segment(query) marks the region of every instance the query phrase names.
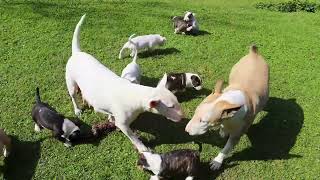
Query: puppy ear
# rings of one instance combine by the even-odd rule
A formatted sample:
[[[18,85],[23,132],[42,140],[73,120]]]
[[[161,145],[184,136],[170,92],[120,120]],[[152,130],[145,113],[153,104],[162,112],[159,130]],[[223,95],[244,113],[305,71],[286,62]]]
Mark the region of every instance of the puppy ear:
[[[241,105],[233,104],[232,104],[225,102],[224,105],[221,115],[221,119],[230,118],[232,118],[235,114],[241,107]]]
[[[217,80],[215,87],[212,92],[214,94],[221,94],[222,92],[223,85],[224,81],[220,79],[221,80]]]
[[[152,108],[154,108],[158,106],[160,102],[160,100],[151,100],[149,103],[149,107]]]

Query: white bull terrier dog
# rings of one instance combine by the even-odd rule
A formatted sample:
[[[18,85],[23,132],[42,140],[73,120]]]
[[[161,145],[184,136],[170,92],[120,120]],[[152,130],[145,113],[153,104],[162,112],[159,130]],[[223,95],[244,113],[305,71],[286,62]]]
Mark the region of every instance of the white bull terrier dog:
[[[80,50],[79,36],[80,32],[80,28],[84,20],[85,16],[84,14],[76,27],[73,35],[72,46],[72,55],[69,59],[66,66],[66,82],[69,94],[71,97],[74,109],[76,115],[80,115],[81,112],[75,100],[76,94],[76,89],[80,87],[82,95],[89,105],[93,107],[95,111],[105,114],[110,115],[114,118],[115,124],[131,141],[140,152],[149,150],[138,138],[129,127],[132,122],[136,119],[139,114],[146,111],[163,115],[170,120],[177,122],[182,119],[183,115],[180,105],[175,96],[167,89],[159,87],[154,88],[131,83],[125,79],[118,76],[102,64],[95,58],[91,55]]]
[[[124,49],[130,49],[131,51],[130,57],[136,56],[134,55],[138,53],[138,50],[146,48],[150,49],[156,46],[162,46],[166,42],[166,38],[158,34],[154,34],[139,36],[135,37],[134,38],[135,34],[133,34],[129,37],[128,42],[126,42],[120,51],[119,55],[119,59],[122,59]]]
[[[222,91],[223,80],[217,82],[214,92],[205,98],[197,108],[193,117],[187,125],[185,130],[191,135],[201,135],[208,131],[209,127],[212,126],[220,127],[220,136],[229,136],[227,143],[220,153],[215,157],[211,163],[211,169],[216,170],[220,168],[224,159],[239,141],[241,136],[246,132],[253,122],[258,112],[260,112],[266,104],[269,97],[269,68],[263,57],[258,54],[256,46],[252,46],[248,55],[244,56],[240,61],[233,66],[229,76],[229,86]]]

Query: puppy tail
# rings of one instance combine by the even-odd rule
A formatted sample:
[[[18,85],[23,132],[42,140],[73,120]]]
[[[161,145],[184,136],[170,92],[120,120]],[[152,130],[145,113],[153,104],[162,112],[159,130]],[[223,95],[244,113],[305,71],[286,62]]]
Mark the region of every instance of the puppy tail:
[[[35,97],[36,103],[40,103],[41,101],[39,90],[38,86],[36,89],[36,93]]]
[[[81,18],[80,20],[76,26],[75,30],[74,31],[72,42],[72,54],[76,53],[77,52],[81,52],[80,47],[80,28],[85,18],[86,14],[84,14]]]
[[[258,52],[258,48],[256,44],[253,44],[250,46],[249,53],[252,53],[257,54]]]
[[[137,34],[132,34],[128,39],[128,41],[132,42],[131,39]]]

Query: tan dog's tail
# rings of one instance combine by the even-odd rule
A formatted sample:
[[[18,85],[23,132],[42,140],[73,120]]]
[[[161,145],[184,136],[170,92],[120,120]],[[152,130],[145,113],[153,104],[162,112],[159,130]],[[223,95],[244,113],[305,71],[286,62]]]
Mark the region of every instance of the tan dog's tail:
[[[80,28],[85,18],[86,14],[84,14],[81,18],[77,25],[76,26],[75,30],[74,31],[72,42],[72,54],[76,53],[77,52],[81,52],[80,48],[80,44],[79,39],[80,41]]]
[[[224,81],[220,79],[221,80],[217,80],[214,90],[213,94],[214,93],[218,93],[218,94],[222,93],[222,90]]]
[[[254,44],[250,46],[250,48],[249,53],[253,53],[257,54],[258,53],[258,49],[257,45]]]

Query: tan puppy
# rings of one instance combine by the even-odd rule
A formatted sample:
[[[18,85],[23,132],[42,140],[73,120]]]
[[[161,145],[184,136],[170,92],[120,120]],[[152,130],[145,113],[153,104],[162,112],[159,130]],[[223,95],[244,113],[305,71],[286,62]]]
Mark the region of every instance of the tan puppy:
[[[3,150],[3,155],[6,157],[8,157],[10,152],[11,146],[11,141],[10,137],[6,135],[3,129],[0,129],[0,150]]]
[[[246,132],[253,122],[257,113],[265,106],[269,96],[269,68],[262,56],[257,53],[257,47],[253,45],[250,49],[249,54],[245,56],[237,63],[233,67],[229,76],[229,86],[222,91],[223,81],[219,80],[216,84],[214,92],[205,98],[197,108],[193,117],[187,125],[185,130],[191,135],[200,135],[205,133],[212,126],[220,127],[220,134],[222,137],[229,136],[227,143],[220,153],[211,161],[211,169],[215,170],[219,169],[224,159],[239,141],[240,137]]]

